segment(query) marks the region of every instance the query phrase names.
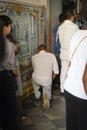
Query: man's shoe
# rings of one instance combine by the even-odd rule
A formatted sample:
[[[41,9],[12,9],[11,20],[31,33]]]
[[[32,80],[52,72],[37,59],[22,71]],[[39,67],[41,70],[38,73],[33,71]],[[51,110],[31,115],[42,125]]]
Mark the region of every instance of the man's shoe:
[[[50,108],[50,102],[47,94],[46,93],[43,97],[43,107],[46,108]]]

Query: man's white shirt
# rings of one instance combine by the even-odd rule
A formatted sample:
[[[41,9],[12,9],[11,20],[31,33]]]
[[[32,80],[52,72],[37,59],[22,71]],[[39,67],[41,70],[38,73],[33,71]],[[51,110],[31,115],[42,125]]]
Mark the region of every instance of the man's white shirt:
[[[54,73],[58,74],[59,73],[58,64],[55,56],[54,55],[54,54],[46,52],[42,50],[43,51],[41,51],[37,54],[33,56],[32,57],[32,64],[34,72],[33,71],[32,78],[34,78],[35,81],[44,86],[44,85],[47,86],[52,84],[52,73],[54,70]]]
[[[87,95],[85,94],[84,87],[82,79],[85,67],[87,63],[87,38],[86,38],[83,40],[82,41],[80,44],[78,43],[86,36],[87,36],[87,31],[85,30],[78,30],[72,38],[70,45],[70,54],[71,60],[71,64],[68,72],[67,77],[65,81],[64,87],[66,91],[67,91],[73,95],[79,98],[86,99],[87,101]],[[80,45],[78,47],[73,56],[73,57],[72,56],[73,53],[78,44]]]
[[[60,43],[61,45],[61,49],[60,58],[65,60],[69,60],[69,47],[70,41],[74,33],[79,29],[78,26],[71,21],[69,20],[65,20],[63,24],[62,23],[58,29],[57,34],[57,36],[59,36]]]

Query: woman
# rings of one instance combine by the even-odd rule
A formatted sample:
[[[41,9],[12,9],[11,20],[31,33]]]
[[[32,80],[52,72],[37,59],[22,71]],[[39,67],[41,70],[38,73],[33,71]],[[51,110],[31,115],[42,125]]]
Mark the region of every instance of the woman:
[[[84,87],[83,77],[87,62],[87,28],[86,26],[85,30],[78,30],[74,35],[71,40],[70,49],[70,57],[72,57],[71,59],[71,63],[64,86],[65,91],[66,109],[66,125],[67,129],[65,130],[87,130],[87,96]],[[83,2],[81,11],[83,16],[87,22],[87,0],[84,0]],[[86,82],[87,84],[87,80],[86,78]]]
[[[17,56],[18,52],[19,54],[20,49],[17,45],[18,42],[13,38],[12,34],[8,34],[10,35],[7,35],[7,37],[10,43],[12,43],[13,47],[14,46],[16,57],[16,59],[18,63],[18,76],[16,77],[18,86],[18,90],[16,91],[17,105],[17,120],[25,120],[26,118],[25,113],[23,109],[23,107],[21,101],[19,97],[23,95],[22,81],[21,78],[20,69],[19,62]]]
[[[15,51],[12,45],[6,38],[9,33],[10,33],[11,29],[12,20],[7,16],[5,15],[0,15],[0,127],[4,130],[17,130],[16,113],[17,115],[16,110],[16,97],[15,93],[14,84],[10,84],[9,81],[9,76],[6,70],[11,71],[16,77],[17,75],[17,66],[15,58]]]
[[[8,39],[11,44],[12,42],[13,48],[14,46],[15,54],[16,58],[18,67],[18,76],[16,77],[18,86],[18,90],[16,92],[16,96],[22,96],[23,94],[22,82],[20,72],[20,67],[19,62],[17,56],[17,55],[20,51],[21,50],[17,44],[19,42],[14,39],[12,34],[8,34],[10,35],[7,35],[7,39]]]

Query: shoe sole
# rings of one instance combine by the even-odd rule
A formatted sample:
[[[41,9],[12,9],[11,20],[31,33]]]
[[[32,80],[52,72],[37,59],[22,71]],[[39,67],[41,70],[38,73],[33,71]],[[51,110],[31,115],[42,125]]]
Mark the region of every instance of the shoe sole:
[[[43,100],[44,104],[43,102],[43,107],[46,108],[50,108],[50,102],[48,98],[48,96],[49,95],[45,94]]]

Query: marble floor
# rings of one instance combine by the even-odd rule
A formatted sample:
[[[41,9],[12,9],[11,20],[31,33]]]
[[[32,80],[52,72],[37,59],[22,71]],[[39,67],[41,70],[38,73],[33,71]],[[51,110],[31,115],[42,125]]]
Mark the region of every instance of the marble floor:
[[[35,100],[34,95],[33,95],[29,97],[23,101],[23,106],[25,113],[27,117],[26,119],[22,121],[18,121],[18,130],[66,130],[65,112],[65,101],[64,96],[61,96],[59,91],[60,90],[56,89],[52,91],[52,98],[51,105],[50,109],[44,109],[43,106],[42,98],[38,101]]]

